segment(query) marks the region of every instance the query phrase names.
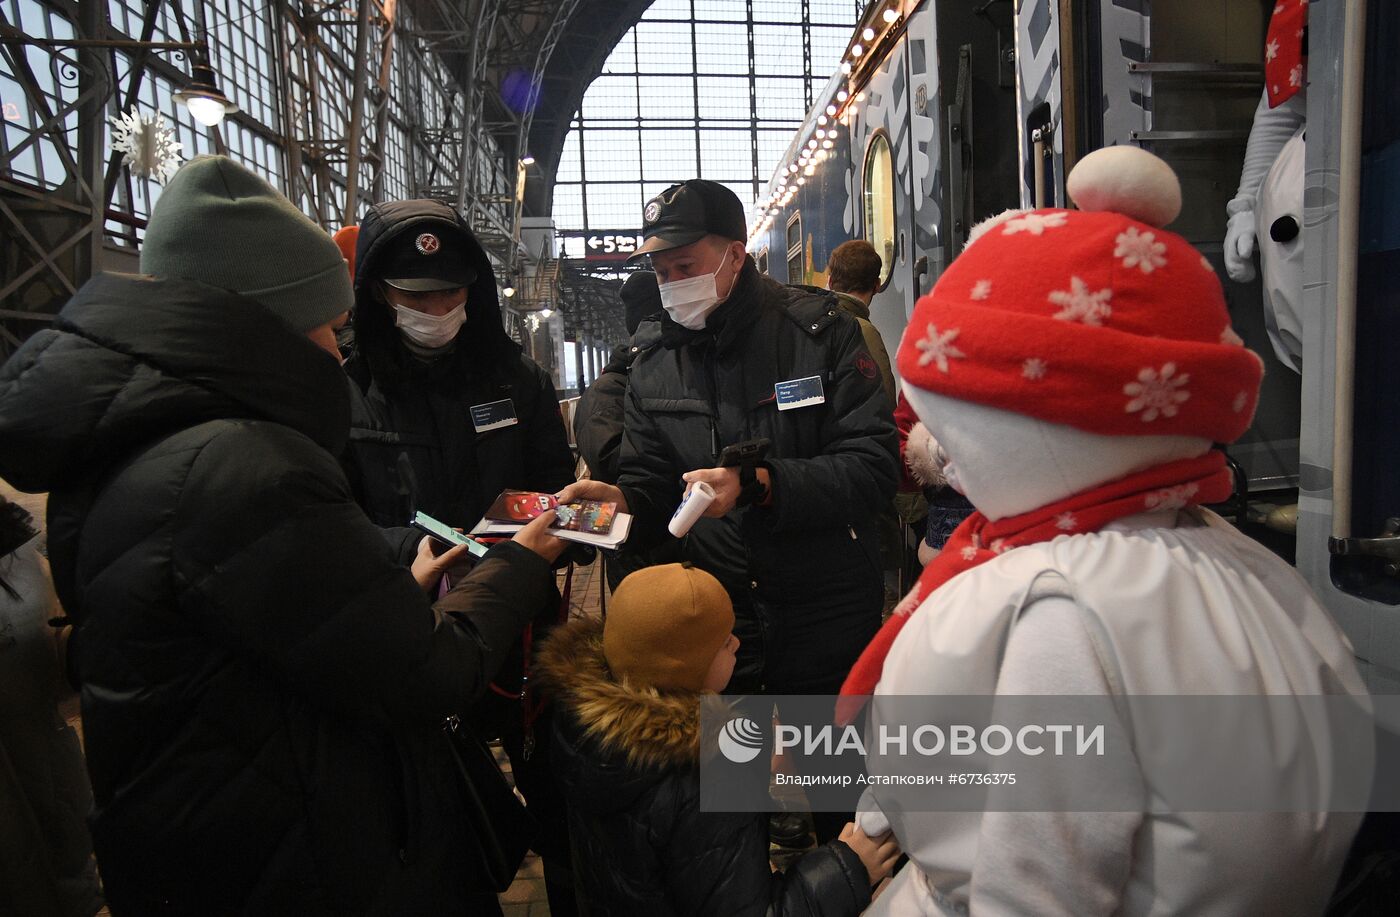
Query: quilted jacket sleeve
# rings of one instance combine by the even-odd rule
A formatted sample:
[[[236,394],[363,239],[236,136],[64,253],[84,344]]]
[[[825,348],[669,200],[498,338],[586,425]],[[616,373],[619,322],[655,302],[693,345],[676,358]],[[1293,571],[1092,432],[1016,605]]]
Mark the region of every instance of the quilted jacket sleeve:
[[[343,474],[331,456],[300,435],[278,425],[241,422],[208,442],[193,462],[176,506],[171,546],[175,583],[182,610],[217,642],[262,661],[268,672],[319,705],[383,724],[436,721],[469,703],[489,680],[505,651],[552,586],[547,563],[517,545],[498,546],[450,596],[452,611],[435,611],[378,529],[355,504]]]

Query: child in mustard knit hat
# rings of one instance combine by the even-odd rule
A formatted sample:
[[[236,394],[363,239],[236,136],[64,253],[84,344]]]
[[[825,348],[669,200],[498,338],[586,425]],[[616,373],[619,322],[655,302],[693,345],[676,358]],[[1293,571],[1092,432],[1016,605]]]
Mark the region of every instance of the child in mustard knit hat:
[[[542,650],[537,665],[559,707],[554,738],[556,773],[569,800],[576,882],[588,914],[617,915],[857,915],[870,903],[872,886],[888,874],[899,854],[892,841],[871,839],[850,824],[838,839],[807,853],[784,874],[771,872],[768,857],[768,819],[764,813],[700,812],[700,698],[724,688],[732,673],[738,641],[731,633],[735,617],[726,591],[711,574],[686,564],[670,564],[642,569],[625,578],[615,593],[606,620],[576,620],[557,631]]]

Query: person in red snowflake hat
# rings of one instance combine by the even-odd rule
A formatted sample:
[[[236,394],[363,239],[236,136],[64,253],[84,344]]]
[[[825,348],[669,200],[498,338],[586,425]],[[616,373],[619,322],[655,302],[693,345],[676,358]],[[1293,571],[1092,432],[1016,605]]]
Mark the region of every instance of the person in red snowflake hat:
[[[1165,162],[1135,147],[1113,147],[1086,156],[1069,177],[1068,190],[1079,210],[1014,211],[990,222],[917,305],[897,355],[905,395],[946,454],[944,474],[976,507],[853,668],[839,710],[847,720],[869,695],[872,729],[895,698],[918,697],[932,723],[948,695],[1091,695],[1129,706],[1139,695],[1365,695],[1349,643],[1295,570],[1201,506],[1229,498],[1232,477],[1215,443],[1228,443],[1246,432],[1256,406],[1263,364],[1232,331],[1219,279],[1198,251],[1164,227],[1180,212],[1180,184]],[[868,834],[891,827],[911,862],[867,913],[1139,914],[1317,914],[1329,896],[1360,818],[1346,813],[1127,811],[921,812],[901,790],[871,785],[859,818]],[[1326,720],[1304,727],[1297,744],[1282,743],[1257,780],[1290,787],[1333,769]],[[1155,801],[1161,788],[1149,756],[1112,775]],[[1136,755],[1152,749],[1143,720],[1125,716],[1119,724]],[[1230,721],[1240,708],[1223,705],[1213,726],[1227,737],[1262,724]]]

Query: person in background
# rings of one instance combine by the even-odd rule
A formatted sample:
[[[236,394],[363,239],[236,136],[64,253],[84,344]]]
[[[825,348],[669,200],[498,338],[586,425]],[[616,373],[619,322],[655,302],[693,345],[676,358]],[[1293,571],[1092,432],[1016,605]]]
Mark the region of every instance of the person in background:
[[[39,522],[9,497],[0,481],[0,813],[0,914],[90,917],[103,906],[86,819],[92,797],[77,734],[61,717],[58,706],[64,681],[55,630],[49,622],[61,615],[40,548]]]
[[[637,271],[626,278],[619,293],[629,340],[616,347],[603,371],[580,397],[576,415],[575,431],[580,455],[586,462],[592,479],[615,484],[618,478],[625,398],[628,372],[640,349],[631,340],[641,322],[663,312],[655,272]]]
[[[921,567],[929,564],[942,548],[952,533],[973,511],[973,507],[966,497],[951,485],[943,471],[946,455],[901,391],[894,416],[899,433],[904,475],[901,491],[921,490],[926,503],[926,516],[923,536],[920,541],[917,558]]]
[[[870,903],[871,887],[889,873],[900,852],[888,837],[871,838],[849,823],[838,838],[802,856],[783,875],[769,866],[767,818],[761,812],[702,812],[700,794],[700,709],[703,698],[724,689],[732,673],[739,641],[731,632],[735,618],[728,595],[715,577],[687,564],[667,564],[636,571],[620,584],[606,620],[578,619],[555,632],[540,655],[541,672],[562,703],[554,738],[560,776],[567,789],[582,901],[588,914],[609,917],[650,917],[658,914],[793,917],[855,917]]]
[[[836,247],[829,258],[827,272],[828,288],[836,294],[841,309],[855,318],[860,326],[867,350],[878,366],[882,382],[892,402],[897,397],[897,389],[887,349],[879,332],[870,320],[870,303],[880,287],[882,264],[880,256],[869,242],[858,239],[848,241]]]
[[[574,480],[574,463],[552,379],[504,331],[492,262],[464,220],[447,203],[426,199],[382,203],[369,208],[356,233],[354,300],[354,348],[344,367],[351,382],[350,441],[343,460],[356,495],[367,515],[380,526],[406,526],[418,510],[450,526],[470,530],[504,489],[554,493]],[[511,760],[513,775],[542,828],[540,844],[553,915],[566,917],[573,912],[563,805],[549,771],[548,750],[534,736],[548,734],[548,711],[535,715],[533,703],[524,703],[528,662],[523,644],[513,647],[499,675],[467,719],[483,736],[500,738]],[[561,615],[561,597],[552,589],[537,610],[541,629]],[[591,561],[591,550],[575,544],[565,557]],[[401,539],[417,539],[413,529],[386,529],[386,535]]]
[[[141,254],[142,275],[98,274],[0,369],[0,474],[23,491],[49,491],[49,550],[57,593],[75,626],[68,653],[80,688],[88,768],[93,787],[92,839],[113,915],[371,915],[497,913],[461,814],[466,797],[441,725],[483,692],[513,642],[553,587],[550,563],[564,546],[546,531],[550,513],[491,551],[437,606],[400,559],[356,503],[336,459],[348,434],[349,402],[333,334],[352,298],[346,264],[331,239],[262,178],[223,156],[191,159],[167,184],[151,216]]]
[[[355,255],[359,229],[358,225],[350,225],[337,230],[332,237],[345,259],[352,285],[355,274]],[[342,358],[347,358],[353,351],[353,322],[345,322],[336,332],[337,342]]]
[[[631,340],[642,321],[657,319],[663,310],[654,271],[636,271],[627,278],[619,292],[629,339],[615,349],[605,369],[581,397],[576,411],[575,431],[580,455],[585,461],[592,479],[615,485],[618,479],[628,373],[641,348]],[[623,545],[618,551],[605,553],[606,575],[609,589],[615,589],[627,574],[642,567],[674,560],[679,556],[678,545],[670,542],[643,549]]]

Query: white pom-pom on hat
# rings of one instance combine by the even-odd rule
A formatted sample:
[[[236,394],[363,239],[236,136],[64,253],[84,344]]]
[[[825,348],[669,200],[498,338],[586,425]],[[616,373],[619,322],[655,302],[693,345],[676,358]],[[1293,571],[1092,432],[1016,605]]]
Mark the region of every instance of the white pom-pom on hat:
[[[1135,146],[1120,145],[1100,149],[1085,156],[1072,170],[1066,183],[1067,194],[1081,210],[1115,212],[1157,227],[1165,227],[1180,214],[1182,203],[1180,184],[1174,171],[1160,158]]]

